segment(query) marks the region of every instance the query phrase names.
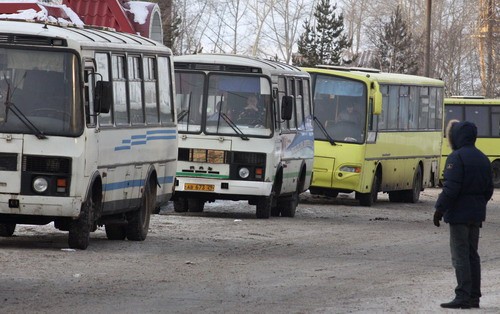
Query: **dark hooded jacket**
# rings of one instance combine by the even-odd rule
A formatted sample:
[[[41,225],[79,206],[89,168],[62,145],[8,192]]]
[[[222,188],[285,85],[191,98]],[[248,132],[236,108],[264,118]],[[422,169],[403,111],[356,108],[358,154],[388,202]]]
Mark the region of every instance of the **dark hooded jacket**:
[[[443,188],[435,205],[436,210],[444,214],[444,221],[448,223],[461,223],[484,222],[486,214],[486,204],[491,199],[494,188],[492,178],[492,171],[489,159],[479,150],[475,147],[475,143],[477,136],[477,127],[473,123],[466,121],[461,122],[454,122],[448,129],[447,137],[453,151],[448,157],[444,169],[444,175]]]

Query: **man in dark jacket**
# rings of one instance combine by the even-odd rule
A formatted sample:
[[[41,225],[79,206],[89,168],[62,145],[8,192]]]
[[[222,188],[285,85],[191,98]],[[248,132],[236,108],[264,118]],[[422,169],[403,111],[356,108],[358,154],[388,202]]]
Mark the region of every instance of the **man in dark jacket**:
[[[479,150],[475,146],[477,131],[476,127],[472,122],[451,120],[447,128],[447,137],[453,152],[447,157],[444,173],[443,189],[439,196],[435,205],[434,223],[438,228],[441,220],[444,216],[444,221],[450,225],[450,242],[452,262],[457,280],[457,286],[455,290],[455,299],[448,303],[440,304],[444,308],[462,308],[479,307],[481,274],[480,259],[478,252],[479,229],[486,217],[486,204],[491,198],[494,190],[491,165],[488,158]]]

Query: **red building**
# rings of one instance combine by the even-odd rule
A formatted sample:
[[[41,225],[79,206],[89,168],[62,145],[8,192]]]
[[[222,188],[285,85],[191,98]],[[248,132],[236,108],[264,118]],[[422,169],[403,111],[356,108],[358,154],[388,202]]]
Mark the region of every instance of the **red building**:
[[[79,25],[83,24],[88,25],[114,28],[118,31],[137,34],[153,39],[163,43],[163,35],[160,9],[156,3],[140,1],[124,0],[73,0],[51,1],[27,1],[17,2],[14,0],[11,2],[0,2],[0,19],[22,19],[45,20],[53,22],[63,22]]]

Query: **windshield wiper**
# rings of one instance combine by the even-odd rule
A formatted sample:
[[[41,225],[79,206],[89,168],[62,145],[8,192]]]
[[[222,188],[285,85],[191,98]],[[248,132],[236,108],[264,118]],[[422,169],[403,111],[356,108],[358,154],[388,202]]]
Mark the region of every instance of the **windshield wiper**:
[[[323,125],[316,116],[313,116],[313,119],[319,127],[320,129],[323,133],[331,145],[337,145],[333,139],[329,134]]]
[[[178,122],[182,120],[189,112],[188,110],[182,110],[182,111],[178,113],[177,118],[177,120]]]
[[[10,110],[28,129],[29,129],[33,132],[38,139],[47,139],[47,138],[40,129],[37,128],[23,113],[10,99],[11,97],[11,89],[10,85],[4,73],[4,78],[7,84],[7,92],[6,99],[4,103],[5,107],[5,123],[8,119],[8,114]]]
[[[242,140],[249,140],[249,139],[234,122],[224,113],[221,113],[218,115],[222,116],[222,117],[227,124],[239,135]]]

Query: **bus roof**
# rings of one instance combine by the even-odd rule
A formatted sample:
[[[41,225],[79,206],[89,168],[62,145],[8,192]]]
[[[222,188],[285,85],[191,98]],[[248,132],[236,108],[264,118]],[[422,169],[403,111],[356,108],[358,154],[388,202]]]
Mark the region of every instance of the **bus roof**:
[[[444,86],[444,82],[441,80],[414,75],[394,73],[380,72],[374,69],[353,68],[345,67],[327,67],[322,68],[301,68],[310,73],[314,73],[334,75],[369,82],[375,81],[379,83],[384,83],[389,84],[393,83],[411,85],[425,85]]]
[[[263,73],[264,71],[269,72],[272,74],[284,74],[305,76],[309,77],[308,73],[295,66],[289,65],[285,63],[249,56],[230,54],[197,54],[191,55],[174,56],[174,64],[176,68],[206,70],[244,72],[251,73]],[[196,64],[213,65],[210,69],[205,66],[197,67]]]
[[[460,98],[450,97],[444,99],[444,104],[447,105],[499,105],[500,107],[500,99],[475,98]]]
[[[0,44],[5,45],[11,44],[16,45],[47,46],[65,46],[75,48],[113,48],[124,49],[125,44],[129,50],[134,48],[165,52],[171,53],[170,49],[160,43],[148,38],[132,34],[117,32],[111,29],[88,27],[64,26],[51,23],[47,23],[30,21],[0,20]],[[67,44],[56,42],[52,41],[55,39],[63,39]]]

